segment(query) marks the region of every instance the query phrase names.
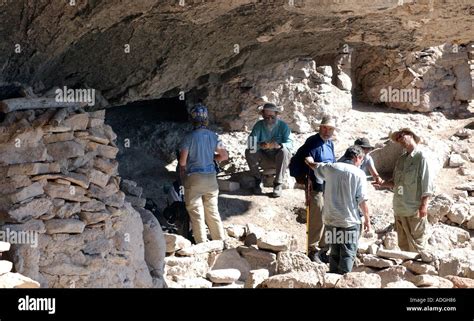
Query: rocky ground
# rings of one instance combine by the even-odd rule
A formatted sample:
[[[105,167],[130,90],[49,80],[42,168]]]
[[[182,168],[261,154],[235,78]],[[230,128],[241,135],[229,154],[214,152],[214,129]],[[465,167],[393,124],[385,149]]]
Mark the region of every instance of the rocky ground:
[[[473,192],[473,163],[474,157],[472,124],[474,118],[472,105],[463,114],[451,115],[435,112],[427,114],[411,113],[357,103],[352,110],[339,119],[335,140],[337,157],[358,137],[365,136],[380,149],[374,153],[375,162],[384,170],[384,155],[390,155],[391,144],[386,145],[389,131],[409,126],[427,141],[422,147],[433,154],[432,164],[438,171],[436,182],[436,196],[431,203],[429,215],[432,225],[428,256],[418,257],[414,254],[400,252],[396,245],[396,233],[392,231],[393,213],[391,207],[392,193],[388,191],[379,191],[369,186],[369,200],[372,216],[373,230],[361,238],[358,261],[354,271],[369,273],[361,275],[352,274],[343,278],[337,287],[385,287],[424,286],[451,287],[472,286],[473,270],[474,221],[472,207],[474,203]],[[168,243],[168,256],[166,260],[167,282],[170,287],[207,287],[225,284],[233,286],[249,286],[288,287],[291,283],[295,287],[334,287],[337,276],[325,273],[326,267],[312,264],[303,255],[306,243],[304,193],[302,189],[286,189],[282,198],[274,199],[269,197],[271,187],[263,188],[267,195],[255,196],[246,187],[248,180],[242,172],[247,170],[243,155],[246,131],[220,134],[230,153],[230,161],[222,166],[225,170],[220,180],[240,181],[240,190],[226,191],[225,183],[221,185],[219,207],[223,221],[231,238],[227,241],[195,246],[174,235],[164,235]],[[166,196],[159,187],[154,189],[150,182],[161,185],[171,182],[177,161],[168,162],[162,159],[162,166],[168,170],[156,171],[136,178],[139,184],[143,184],[145,195],[164,207]],[[188,128],[185,124],[167,124],[168,131],[167,143],[177,141]],[[294,136],[295,146],[300,146],[310,134],[299,134]],[[118,155],[120,164],[129,169],[134,167],[130,154],[125,163]],[[235,271],[211,271],[231,268],[240,270],[240,275]],[[172,147],[168,145],[164,150],[172,151]],[[163,123],[155,127],[163,130]],[[147,144],[154,145],[152,138]],[[204,252],[195,255],[193,251]]]

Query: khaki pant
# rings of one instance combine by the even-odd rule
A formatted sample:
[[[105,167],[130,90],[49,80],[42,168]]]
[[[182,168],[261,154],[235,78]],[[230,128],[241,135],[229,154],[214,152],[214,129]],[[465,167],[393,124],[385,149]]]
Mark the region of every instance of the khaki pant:
[[[310,206],[309,224],[308,247],[309,250],[314,250],[318,247],[323,248],[327,247],[324,236],[324,226],[322,218],[323,207],[324,203],[324,197],[322,192],[311,191]]]
[[[282,184],[285,177],[285,174],[290,162],[292,155],[290,151],[284,147],[282,149],[276,150],[263,150],[253,151],[249,149],[245,149],[245,156],[250,170],[250,174],[256,178],[261,180],[261,175],[259,169],[259,167],[266,169],[267,168],[276,168],[276,173],[274,181],[274,184]]]
[[[420,252],[424,250],[427,239],[427,234],[426,232],[428,223],[427,221],[427,217],[419,218],[418,215],[408,217],[395,215],[395,230],[398,236],[398,244],[401,250],[415,252]]]
[[[184,185],[185,189],[185,198],[186,208],[189,214],[195,241],[199,243],[207,241],[206,224],[209,228],[212,240],[223,240],[225,237],[223,226],[218,209],[218,195],[219,191],[218,186],[217,179],[215,174],[192,174],[186,177]]]

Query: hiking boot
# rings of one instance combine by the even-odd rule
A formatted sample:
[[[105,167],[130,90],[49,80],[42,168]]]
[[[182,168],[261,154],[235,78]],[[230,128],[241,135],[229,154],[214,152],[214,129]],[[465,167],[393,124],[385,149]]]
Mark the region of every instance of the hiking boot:
[[[317,255],[318,255],[319,260],[324,263],[329,263],[329,256],[327,254],[328,251],[324,249],[325,250],[321,249],[323,250],[318,251]]]
[[[281,196],[282,194],[282,186],[283,188],[282,184],[276,184],[273,189],[272,197],[277,198]]]
[[[253,193],[257,195],[263,194],[262,193],[262,183],[261,179],[256,179],[255,181],[255,185],[253,189]]]
[[[313,250],[309,252],[308,256],[312,262],[314,262],[318,264],[323,264],[323,263],[320,259],[318,253],[318,251]]]

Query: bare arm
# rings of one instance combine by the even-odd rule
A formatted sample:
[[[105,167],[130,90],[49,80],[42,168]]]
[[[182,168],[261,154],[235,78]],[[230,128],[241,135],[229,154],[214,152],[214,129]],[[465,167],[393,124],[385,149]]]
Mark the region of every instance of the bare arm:
[[[430,197],[431,196],[423,196],[421,199],[421,204],[419,208],[419,217],[421,218],[427,216],[427,212],[428,204]]]
[[[359,204],[359,205],[362,212],[364,216],[364,231],[366,231],[370,230],[371,225],[370,222],[370,218],[369,209],[366,199]]]
[[[214,157],[215,160],[219,162],[224,161],[228,159],[228,153],[226,149],[221,147],[218,147],[215,152],[216,153]]]
[[[178,163],[179,163],[179,173],[180,179],[182,183],[184,182],[185,172],[187,161],[188,154],[188,150],[183,149],[183,150],[180,151]]]

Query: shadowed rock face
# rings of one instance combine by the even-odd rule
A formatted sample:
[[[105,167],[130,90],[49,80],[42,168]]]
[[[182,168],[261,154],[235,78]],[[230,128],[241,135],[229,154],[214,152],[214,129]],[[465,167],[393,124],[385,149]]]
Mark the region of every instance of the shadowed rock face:
[[[185,92],[227,80],[241,73],[262,70],[267,66],[301,56],[312,57],[318,65],[333,63],[333,55],[346,43],[356,54],[359,49],[371,47],[401,51],[411,51],[452,41],[467,43],[473,39],[474,7],[467,2],[448,0],[441,4],[437,1],[431,5],[429,0],[397,6],[398,0],[380,0],[368,1],[346,0],[337,5],[332,1],[319,0],[265,1],[236,0],[228,1],[206,1],[196,0],[174,1],[120,1],[104,0],[76,1],[73,7],[69,1],[49,0],[28,1],[24,0],[0,2],[0,61],[0,83],[10,84],[16,82],[33,86],[36,92],[43,92],[55,86],[88,86],[100,90],[105,98],[114,105],[137,100],[176,96],[181,91]]]

